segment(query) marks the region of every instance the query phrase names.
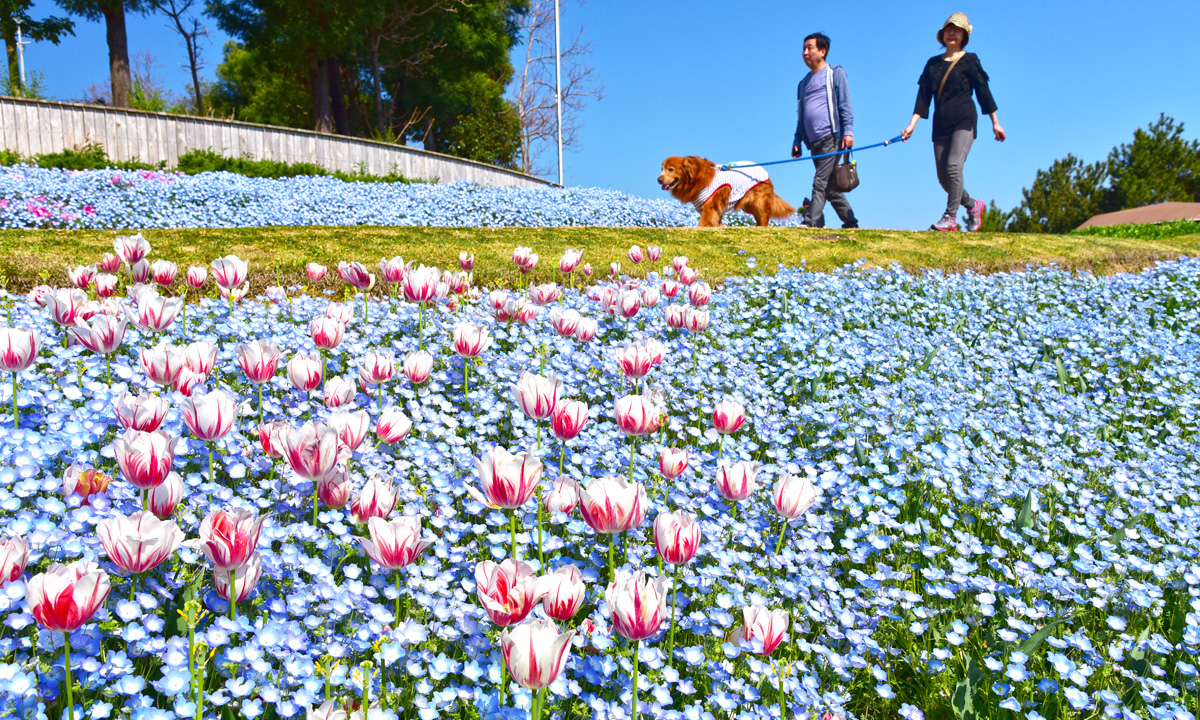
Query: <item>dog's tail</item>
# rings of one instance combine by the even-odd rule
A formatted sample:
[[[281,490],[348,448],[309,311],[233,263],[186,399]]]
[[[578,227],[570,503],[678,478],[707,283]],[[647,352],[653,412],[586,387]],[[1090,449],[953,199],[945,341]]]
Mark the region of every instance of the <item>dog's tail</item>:
[[[784,219],[790,217],[796,213],[795,208],[777,195],[773,194],[770,200],[769,215],[770,219]]]

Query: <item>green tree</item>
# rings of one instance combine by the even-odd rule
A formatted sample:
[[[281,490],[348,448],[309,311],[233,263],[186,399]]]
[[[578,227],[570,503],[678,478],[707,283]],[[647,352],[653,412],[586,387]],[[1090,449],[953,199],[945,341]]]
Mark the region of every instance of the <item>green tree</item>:
[[[1048,170],[1039,170],[1031,187],[1022,191],[1023,201],[1013,213],[1007,229],[1014,232],[1037,232],[1064,233],[1073,229],[1093,215],[1107,210],[1104,204],[1107,193],[1105,184],[1108,178],[1107,162],[1086,163],[1069,153],[1066,158],[1056,160]]]
[[[3,38],[7,54],[8,85],[16,96],[24,94],[19,72],[16,31],[19,22],[23,39],[35,41],[45,41],[56,45],[67,35],[74,35],[74,26],[71,19],[53,16],[38,20],[31,19],[29,10],[33,4],[32,0],[0,0],[0,34]]]
[[[1159,119],[1148,128],[1135,130],[1133,142],[1114,148],[1108,156],[1108,172],[1111,178],[1110,197],[1105,204],[1115,209],[1123,209],[1170,201],[1200,202],[1200,141],[1194,139],[1189,141],[1183,138],[1184,125],[1161,113]]]
[[[450,139],[445,149],[449,154],[499,166],[517,169],[520,152],[520,118],[514,105],[507,101],[499,100],[500,107],[485,107],[461,117],[451,130]]]
[[[299,128],[308,126],[311,97],[306,89],[307,71],[299,62],[287,62],[288,58],[279,56],[268,48],[247,49],[232,40],[224,46],[224,59],[216,71],[216,79],[207,96],[207,105],[214,114],[257,123]]]
[[[1001,232],[1005,231],[1015,211],[1002,211],[993,200],[989,202],[988,206],[984,209],[980,230],[984,232]]]
[[[109,51],[110,79],[113,107],[128,107],[132,90],[132,83],[126,26],[126,12],[145,13],[152,9],[149,0],[57,0],[58,4],[70,13],[95,21],[103,19],[106,25],[106,38]]]

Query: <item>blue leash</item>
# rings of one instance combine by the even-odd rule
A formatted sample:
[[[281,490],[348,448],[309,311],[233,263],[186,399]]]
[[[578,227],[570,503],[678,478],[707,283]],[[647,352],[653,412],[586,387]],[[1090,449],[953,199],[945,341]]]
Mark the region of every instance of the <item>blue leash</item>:
[[[762,167],[797,162],[805,160],[812,160],[835,156],[880,147],[885,147],[891,144],[902,141],[902,136],[897,136],[888,140],[871,145],[811,156],[794,158],[783,160],[759,163],[749,163],[725,164],[718,167],[722,170],[728,170],[737,168],[752,167],[757,166]]]

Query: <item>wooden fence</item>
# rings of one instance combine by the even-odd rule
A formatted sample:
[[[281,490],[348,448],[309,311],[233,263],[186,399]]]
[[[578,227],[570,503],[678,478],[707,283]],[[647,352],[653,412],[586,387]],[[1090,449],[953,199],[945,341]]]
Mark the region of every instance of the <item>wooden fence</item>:
[[[462,158],[375,141],[301,130],[205,117],[150,112],[102,106],[0,97],[0,148],[28,156],[98,145],[115,161],[132,161],[176,167],[179,157],[193,150],[210,150],[225,156],[294,163],[312,163],[331,171],[384,175],[394,171],[408,178],[441,182],[465,180],[488,186],[545,186],[554,184],[534,176]]]

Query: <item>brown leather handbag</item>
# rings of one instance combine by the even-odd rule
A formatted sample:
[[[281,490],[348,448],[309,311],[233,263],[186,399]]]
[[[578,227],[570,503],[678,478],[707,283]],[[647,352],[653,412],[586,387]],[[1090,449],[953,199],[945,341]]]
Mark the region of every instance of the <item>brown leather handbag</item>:
[[[857,169],[857,163],[850,158],[850,153],[846,153],[842,158],[842,162],[836,167],[833,179],[833,186],[838,192],[847,193],[859,186],[860,181]]]

